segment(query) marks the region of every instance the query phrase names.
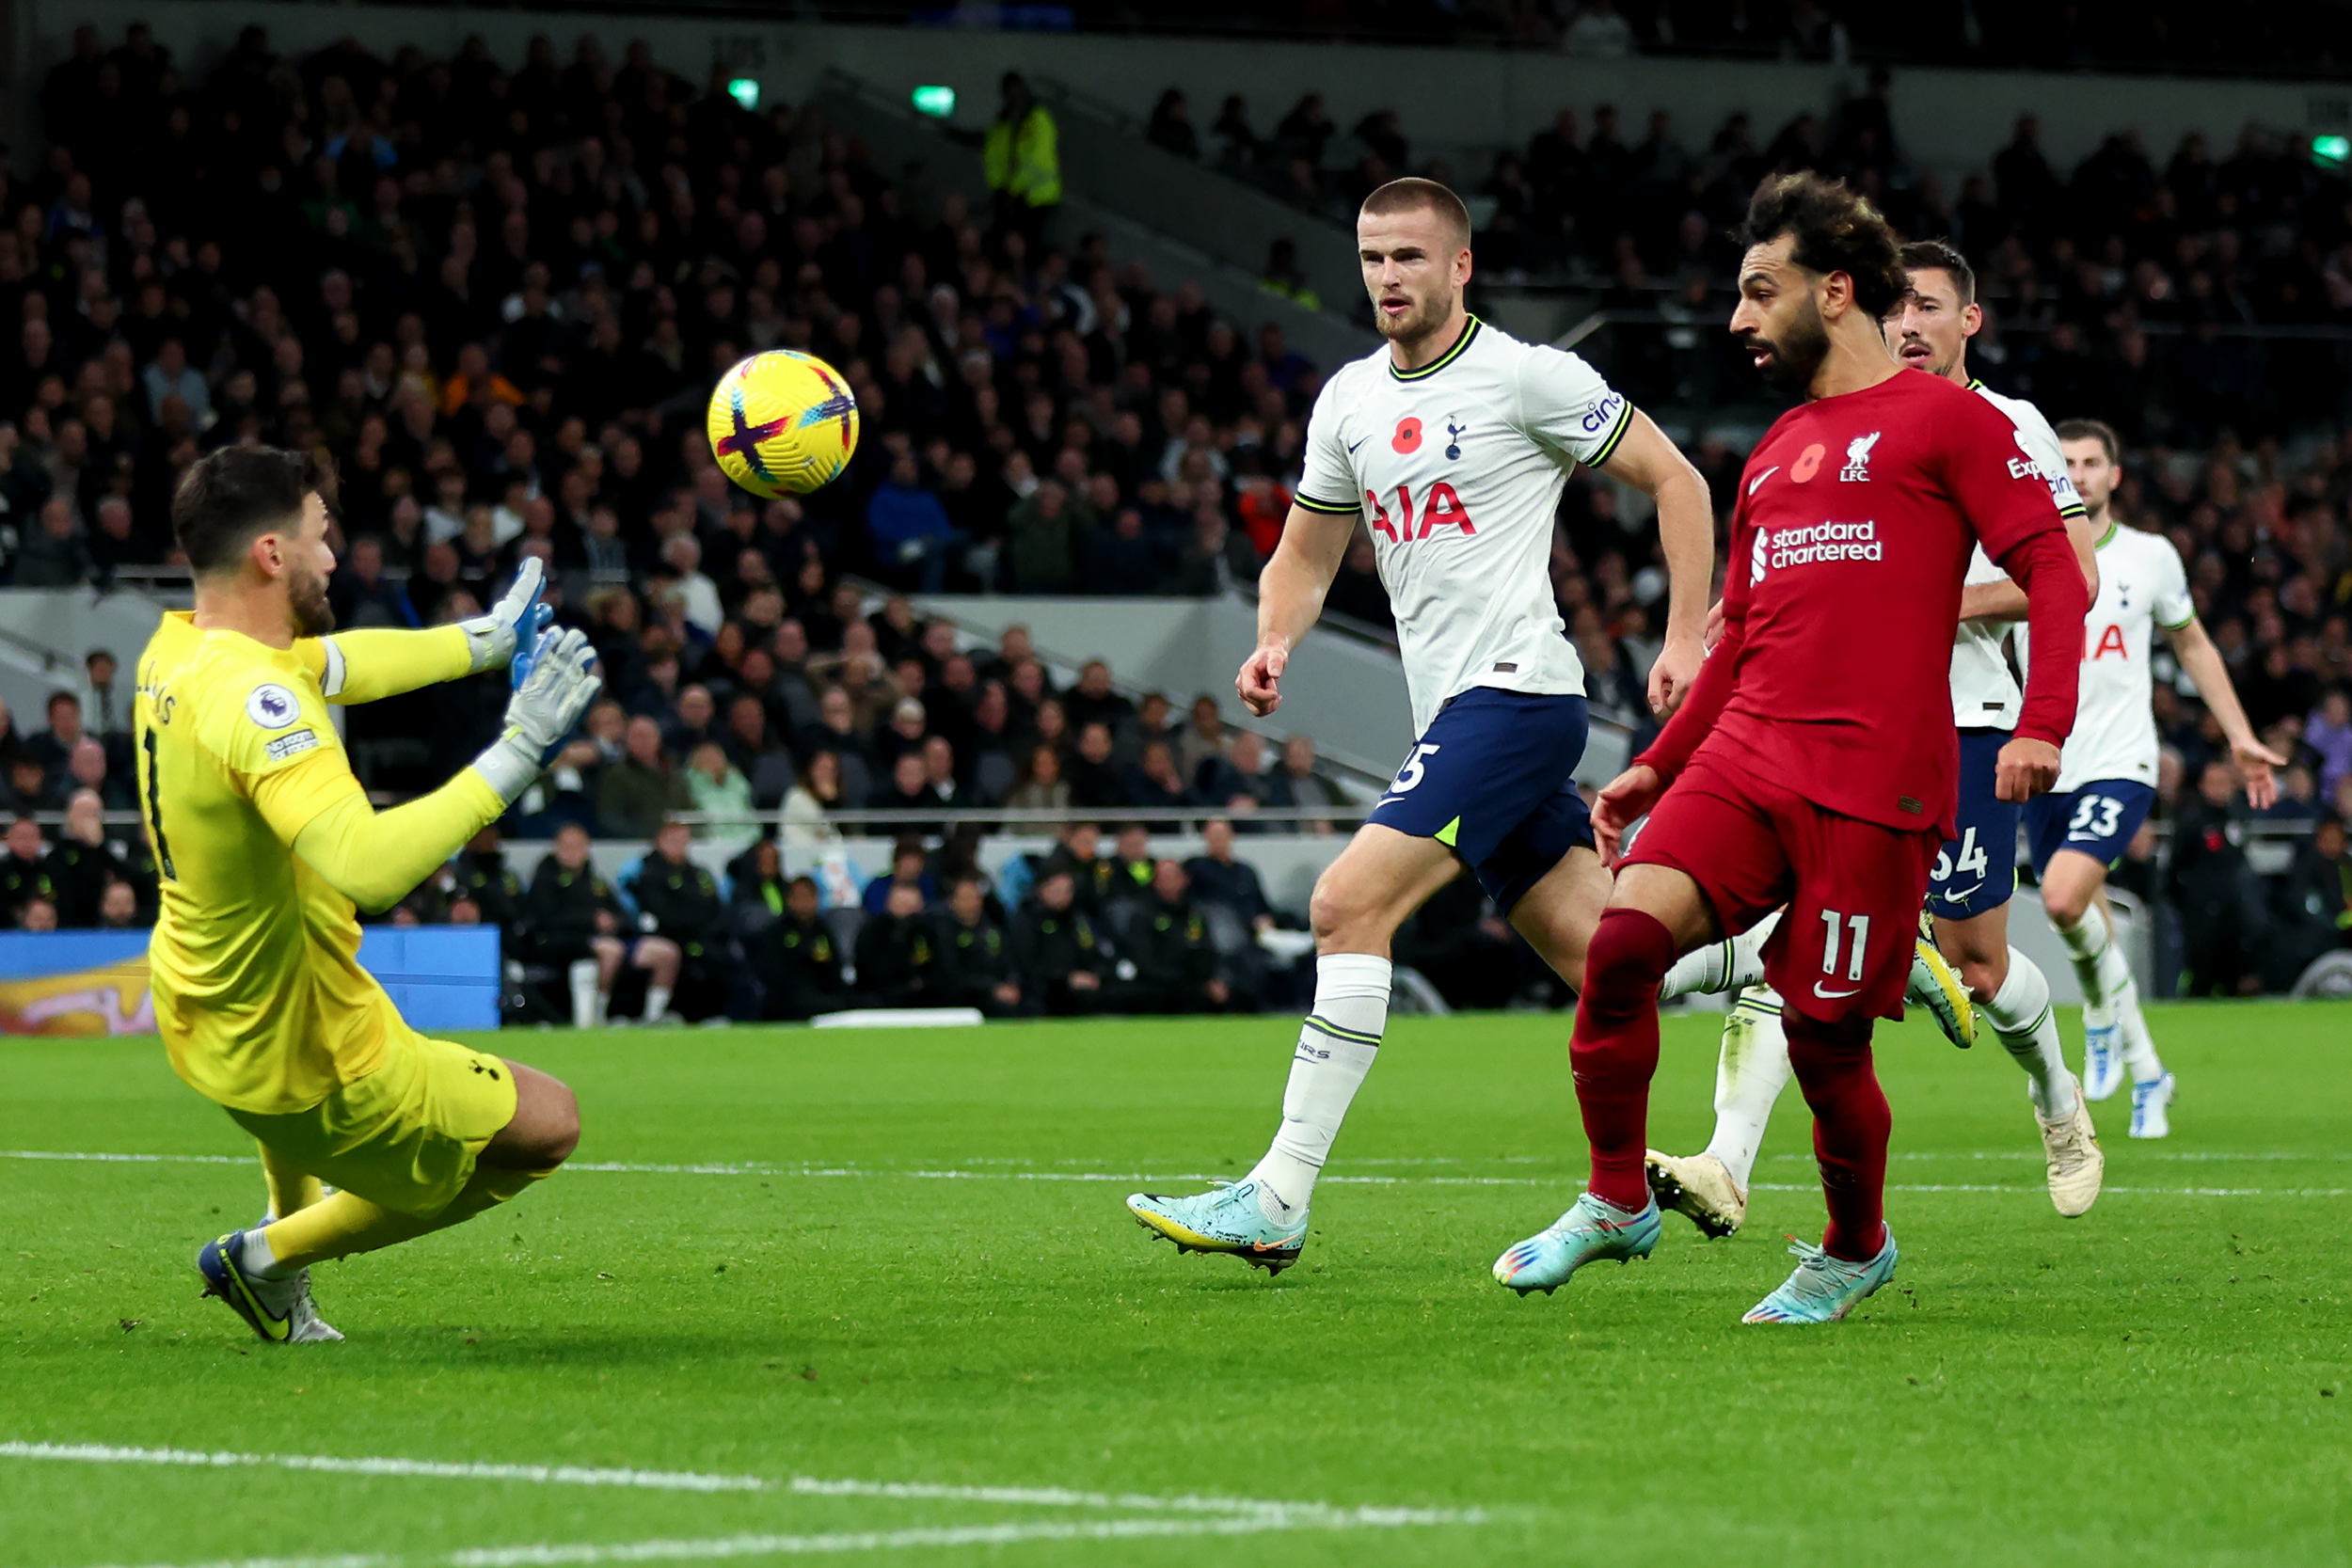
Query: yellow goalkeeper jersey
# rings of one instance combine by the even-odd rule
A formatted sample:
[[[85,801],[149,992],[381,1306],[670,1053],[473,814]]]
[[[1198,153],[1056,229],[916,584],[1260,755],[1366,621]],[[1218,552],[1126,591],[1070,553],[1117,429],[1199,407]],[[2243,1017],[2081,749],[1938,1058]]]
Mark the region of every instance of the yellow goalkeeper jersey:
[[[392,1004],[357,959],[360,932],[353,902],[294,854],[293,840],[320,813],[360,791],[328,712],[327,694],[346,695],[342,641],[303,640],[281,651],[233,631],[198,629],[190,613],[167,614],[137,663],[135,727],[141,805],[160,874],[160,911],[149,950],[155,1018],[176,1072],[208,1099],[235,1109],[272,1115],[306,1109],[380,1065]],[[443,680],[467,669],[463,636],[453,628],[402,635],[404,675]]]

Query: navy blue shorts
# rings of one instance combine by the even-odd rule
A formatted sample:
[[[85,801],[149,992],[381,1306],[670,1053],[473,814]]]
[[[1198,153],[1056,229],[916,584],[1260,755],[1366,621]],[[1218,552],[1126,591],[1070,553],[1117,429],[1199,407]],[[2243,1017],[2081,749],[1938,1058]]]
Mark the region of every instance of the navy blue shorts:
[[[2041,876],[2055,854],[2061,849],[2082,852],[2111,867],[2120,859],[2152,807],[2155,790],[2150,785],[2134,781],[2110,780],[2090,782],[2071,792],[2047,794],[2026,802],[2024,808],[2030,855],[2037,877]]]
[[[1985,913],[2010,901],[2016,884],[2015,863],[2020,805],[2000,800],[1995,792],[1997,754],[2012,736],[2008,730],[1965,727],[1959,732],[1960,759],[1955,838],[1946,842],[1931,869],[1928,907],[1932,917],[1958,921]]]
[[[1498,909],[1505,912],[1574,847],[1594,845],[1588,810],[1572,777],[1588,736],[1588,708],[1581,695],[1526,694],[1476,687],[1447,701],[1366,821],[1447,845],[1470,867]]]

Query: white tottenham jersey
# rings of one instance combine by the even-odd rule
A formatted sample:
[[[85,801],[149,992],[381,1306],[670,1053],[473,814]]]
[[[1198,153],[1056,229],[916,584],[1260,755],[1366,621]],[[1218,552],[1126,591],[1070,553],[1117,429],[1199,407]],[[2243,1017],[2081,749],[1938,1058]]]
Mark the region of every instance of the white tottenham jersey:
[[[1535,694],[1584,694],[1584,672],[1556,609],[1549,571],[1556,511],[1570,468],[1605,462],[1631,424],[1631,406],[1578,356],[1524,342],[1471,316],[1460,341],[1443,356],[1417,372],[1397,372],[1387,346],[1339,370],[1321,391],[1310,421],[1297,505],[1312,512],[1360,516],[1368,522],[1380,575],[1391,600],[1417,733],[1425,731],[1447,699],[1479,686]]]
[[[2014,729],[2022,703],[2022,693],[2002,649],[2010,627],[2023,623],[1963,623],[1959,628],[1950,672],[1950,686],[1957,727]],[[2083,515],[2086,509],[2068,476],[2061,445],[2050,424],[2031,404],[1994,392],[1974,380],[1969,387],[2010,420],[2023,460],[2045,479],[2062,518],[2071,521]],[[1975,586],[2009,580],[1979,546],[1974,547],[1963,584]]]
[[[2153,715],[2150,657],[2154,628],[2176,629],[2195,619],[2195,609],[2180,557],[2168,538],[2130,528],[2112,525],[2096,548],[2100,588],[2085,623],[2077,711],[2073,730],[2064,744],[2057,791],[2063,794],[2101,780],[2135,781],[2153,786],[2156,782],[2158,742]],[[2026,632],[2021,625],[2016,635],[2021,662],[2030,656]]]

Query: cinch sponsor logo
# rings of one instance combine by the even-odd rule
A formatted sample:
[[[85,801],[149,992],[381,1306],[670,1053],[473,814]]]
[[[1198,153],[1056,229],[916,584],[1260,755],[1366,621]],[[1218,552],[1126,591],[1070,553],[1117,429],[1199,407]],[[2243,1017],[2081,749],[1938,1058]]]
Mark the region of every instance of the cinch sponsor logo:
[[[1752,582],[1760,581],[1768,570],[1839,561],[1883,561],[1884,549],[1873,521],[1826,522],[1807,527],[1758,531],[1755,540],[1751,557]]]

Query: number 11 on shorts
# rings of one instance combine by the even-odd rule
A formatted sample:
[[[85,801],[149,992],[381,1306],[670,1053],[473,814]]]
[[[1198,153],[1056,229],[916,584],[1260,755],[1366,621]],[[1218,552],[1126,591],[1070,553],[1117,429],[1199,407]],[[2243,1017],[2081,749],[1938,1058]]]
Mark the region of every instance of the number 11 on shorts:
[[[1837,975],[1840,968],[1841,937],[1845,938],[1850,951],[1844,966],[1844,978],[1857,983],[1863,978],[1870,919],[1867,914],[1851,915],[1825,908],[1819,911],[1825,927],[1824,949],[1821,970],[1825,975]]]

